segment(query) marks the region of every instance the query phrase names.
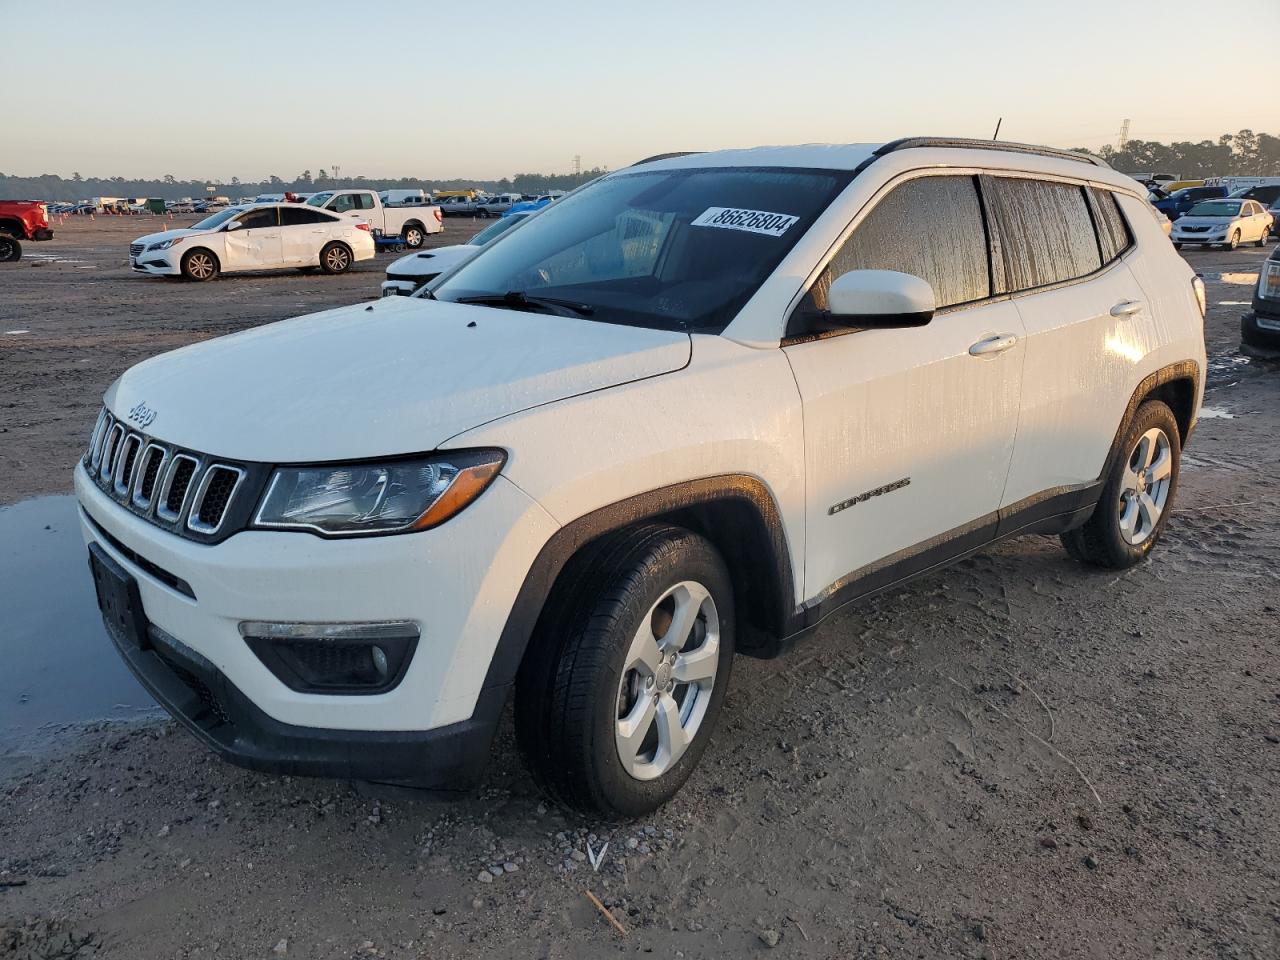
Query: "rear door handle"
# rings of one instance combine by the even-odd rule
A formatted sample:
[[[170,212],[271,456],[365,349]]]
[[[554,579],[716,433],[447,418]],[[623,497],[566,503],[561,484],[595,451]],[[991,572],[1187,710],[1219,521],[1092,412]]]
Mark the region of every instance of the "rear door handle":
[[[1143,302],[1131,300],[1125,300],[1114,305],[1109,311],[1111,316],[1117,318],[1126,319],[1140,312],[1144,306]]]
[[[1013,347],[1017,342],[1018,338],[1013,334],[1002,334],[990,337],[975,343],[969,348],[969,355],[977,357],[994,355],[1005,351]]]

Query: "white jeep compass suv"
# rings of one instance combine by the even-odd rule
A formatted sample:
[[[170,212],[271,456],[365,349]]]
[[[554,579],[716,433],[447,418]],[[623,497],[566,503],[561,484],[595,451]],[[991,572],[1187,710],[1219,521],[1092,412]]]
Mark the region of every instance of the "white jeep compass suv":
[[[1196,422],[1205,371],[1203,286],[1169,244],[1134,182],[1088,156],[1003,143],[911,138],[882,145],[776,147],[657,157],[592,181],[417,293],[284,321],[172,352],[133,367],[111,386],[75,482],[100,603],[113,641],[143,683],[198,738],[230,760],[256,769],[456,788],[475,780],[509,694],[519,741],[537,779],[561,801],[614,816],[639,816],[672,797],[699,761],[720,711],[735,653],[771,657],[851,602],[1016,534],[1057,533],[1073,558],[1114,569],[1139,562],[1159,540],[1177,492],[1180,452]]]

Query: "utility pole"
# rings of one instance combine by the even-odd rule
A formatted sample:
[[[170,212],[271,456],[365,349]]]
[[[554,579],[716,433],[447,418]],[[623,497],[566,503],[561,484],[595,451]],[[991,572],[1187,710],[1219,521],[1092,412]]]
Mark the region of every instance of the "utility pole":
[[[993,141],[997,140],[999,132],[1002,122],[1003,117],[999,117],[992,138]]]
[[[333,164],[332,167],[333,172],[332,176],[335,181],[339,179],[340,175],[340,171],[341,167],[337,164]]]
[[[580,175],[582,170],[581,163],[581,155],[575,154],[573,158],[575,175]]]
[[[1124,119],[1120,131],[1117,142],[1117,150],[1121,152],[1125,150],[1129,137],[1130,119]]]

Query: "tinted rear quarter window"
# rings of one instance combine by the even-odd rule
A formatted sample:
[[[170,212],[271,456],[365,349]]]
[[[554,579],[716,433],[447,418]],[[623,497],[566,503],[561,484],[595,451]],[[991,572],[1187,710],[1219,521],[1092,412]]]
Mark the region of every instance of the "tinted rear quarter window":
[[[1132,241],[1130,232],[1114,194],[1110,191],[1092,187],[1087,190],[1097,227],[1099,245],[1101,250],[1103,263],[1110,263],[1128,249]]]
[[[1099,269],[1102,259],[1082,187],[1059,183],[1010,177],[996,177],[989,180],[991,204],[1000,222],[1003,251],[1010,291],[1019,291],[1080,277]]]
[[[863,219],[813,285],[798,308],[800,312],[827,309],[827,296],[832,280],[852,270],[873,269],[901,271],[928,281],[933,289],[938,309],[985,298],[991,294],[987,241],[982,212],[974,179],[966,176],[928,176],[910,180],[891,190]]]

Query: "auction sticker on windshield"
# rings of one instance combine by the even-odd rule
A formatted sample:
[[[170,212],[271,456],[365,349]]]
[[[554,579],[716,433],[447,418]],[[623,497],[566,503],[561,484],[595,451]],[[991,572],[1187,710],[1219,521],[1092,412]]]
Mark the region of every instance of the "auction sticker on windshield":
[[[714,207],[710,207],[691,222],[691,226],[701,226],[744,231],[780,237],[800,219],[795,216],[747,209]]]

